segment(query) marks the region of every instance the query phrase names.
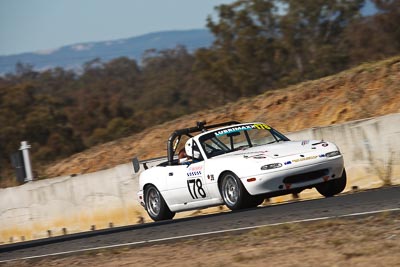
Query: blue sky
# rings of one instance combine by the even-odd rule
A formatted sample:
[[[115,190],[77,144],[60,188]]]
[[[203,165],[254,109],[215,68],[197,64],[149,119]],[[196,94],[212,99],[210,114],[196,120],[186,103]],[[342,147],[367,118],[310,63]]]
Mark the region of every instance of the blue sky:
[[[6,55],[45,50],[49,50],[66,45],[87,42],[112,40],[131,37],[153,32],[169,30],[179,30],[205,28],[206,19],[207,15],[214,14],[214,7],[221,4],[234,2],[234,0],[0,0],[0,55]],[[370,1],[364,11],[364,12],[371,8]]]
[[[55,48],[66,45],[84,42],[111,40],[130,37],[158,31],[205,28],[206,17],[214,12],[214,6],[225,3],[231,3],[235,0],[0,0],[0,55],[7,55]]]

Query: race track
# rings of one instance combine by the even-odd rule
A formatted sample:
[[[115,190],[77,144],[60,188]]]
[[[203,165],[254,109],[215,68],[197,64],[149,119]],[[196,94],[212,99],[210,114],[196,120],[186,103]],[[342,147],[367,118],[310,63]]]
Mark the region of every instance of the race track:
[[[313,220],[321,220],[339,217],[367,216],[369,214],[389,210],[395,212],[400,212],[400,186],[377,189],[342,195],[330,198],[302,201],[273,205],[235,212],[227,212],[161,222],[115,228],[46,239],[19,243],[0,246],[0,262],[16,259],[38,257],[45,255],[76,253],[101,248],[124,246],[135,246],[151,244],[158,242],[172,242],[178,238],[211,234],[221,234],[225,232],[244,231],[258,227],[289,222]]]

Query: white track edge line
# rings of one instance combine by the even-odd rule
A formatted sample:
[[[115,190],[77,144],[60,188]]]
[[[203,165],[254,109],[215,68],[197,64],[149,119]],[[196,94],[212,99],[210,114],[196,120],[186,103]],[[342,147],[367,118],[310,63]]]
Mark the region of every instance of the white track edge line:
[[[210,235],[215,234],[226,233],[240,231],[255,229],[265,227],[277,226],[286,224],[290,224],[306,222],[318,221],[339,218],[354,217],[373,214],[388,212],[396,211],[400,211],[400,208],[395,208],[391,209],[388,209],[363,212],[332,216],[321,217],[306,219],[275,223],[244,227],[232,229],[213,231],[201,233],[185,235],[180,236],[163,238],[144,241],[140,241],[120,244],[110,245],[83,249],[67,251],[47,254],[18,258],[5,260],[0,261],[0,263],[12,262],[13,261],[35,259],[45,257],[64,255],[68,254],[72,254],[80,252],[85,252],[113,248],[143,244],[154,243],[171,240]]]

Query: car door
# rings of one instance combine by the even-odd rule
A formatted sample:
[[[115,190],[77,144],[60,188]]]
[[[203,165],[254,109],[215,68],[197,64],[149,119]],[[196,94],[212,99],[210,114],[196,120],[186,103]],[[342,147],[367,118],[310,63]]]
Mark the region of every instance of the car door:
[[[205,165],[204,161],[194,163],[190,164],[187,168],[186,175],[186,182],[187,190],[190,196],[190,202],[199,201],[206,199],[210,197],[208,191],[207,186],[205,180]]]
[[[181,205],[185,206],[189,204],[189,203],[198,202],[209,198],[209,194],[204,179],[204,160],[199,162],[193,163],[187,165],[167,166],[168,170],[167,187],[166,196],[168,199],[169,205]]]

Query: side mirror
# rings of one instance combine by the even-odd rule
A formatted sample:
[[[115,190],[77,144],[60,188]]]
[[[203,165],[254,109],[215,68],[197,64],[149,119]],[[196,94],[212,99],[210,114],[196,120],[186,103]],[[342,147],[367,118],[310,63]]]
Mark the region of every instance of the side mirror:
[[[136,157],[132,159],[132,162],[135,174],[136,173],[138,173],[140,169],[140,163],[137,157]]]

